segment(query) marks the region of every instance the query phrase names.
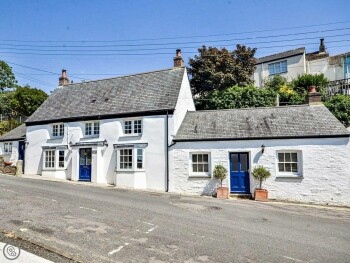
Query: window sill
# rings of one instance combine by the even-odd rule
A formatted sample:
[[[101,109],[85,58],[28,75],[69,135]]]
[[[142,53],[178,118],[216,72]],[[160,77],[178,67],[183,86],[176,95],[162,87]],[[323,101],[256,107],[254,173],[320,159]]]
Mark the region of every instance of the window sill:
[[[146,170],[144,169],[140,169],[134,170],[136,169],[132,169],[130,170],[113,170],[117,173],[126,173],[124,172],[129,173],[142,172],[146,172]]]
[[[191,174],[190,173],[189,178],[200,178],[211,179],[211,175],[209,174]]]
[[[101,136],[97,135],[83,135],[85,136],[81,139],[87,139],[98,138]]]
[[[302,179],[305,177],[298,175],[280,175],[275,177],[277,178],[275,179]]]
[[[68,169],[65,168],[43,168],[42,171],[64,171]]]
[[[119,137],[139,137],[143,134],[124,134]]]

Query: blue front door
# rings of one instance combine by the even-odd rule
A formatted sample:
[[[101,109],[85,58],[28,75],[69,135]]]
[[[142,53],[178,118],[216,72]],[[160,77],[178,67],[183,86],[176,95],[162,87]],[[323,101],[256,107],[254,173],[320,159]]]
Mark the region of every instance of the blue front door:
[[[79,170],[79,181],[91,181],[91,165],[92,149],[90,148],[82,148],[84,149],[80,149],[80,153]]]
[[[249,178],[249,154],[247,153],[230,153],[230,191],[234,193],[250,193]]]

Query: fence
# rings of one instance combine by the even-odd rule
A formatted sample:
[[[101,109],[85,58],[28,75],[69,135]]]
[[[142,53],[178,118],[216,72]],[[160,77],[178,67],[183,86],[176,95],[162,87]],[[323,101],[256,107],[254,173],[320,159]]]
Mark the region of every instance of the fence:
[[[337,94],[350,95],[350,78],[346,78],[348,79],[344,79],[332,81],[328,82],[328,94],[332,96]]]

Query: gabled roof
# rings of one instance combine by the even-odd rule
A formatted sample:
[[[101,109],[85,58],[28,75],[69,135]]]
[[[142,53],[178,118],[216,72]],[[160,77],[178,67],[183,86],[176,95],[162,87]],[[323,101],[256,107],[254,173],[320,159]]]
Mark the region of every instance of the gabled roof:
[[[26,134],[26,128],[25,124],[22,124],[9,132],[0,137],[0,141],[13,141],[22,140],[25,138]]]
[[[342,137],[348,137],[350,133],[324,105],[314,106],[303,105],[303,106],[269,107],[271,108],[254,108],[206,111],[188,112],[175,138],[175,141],[218,140],[242,140],[261,139],[292,138]]]
[[[273,61],[290,57],[302,54],[305,52],[305,48],[303,47],[300,48],[291,50],[279,53],[274,54],[267,56],[259,58],[256,60],[256,64],[259,64]]]
[[[53,93],[39,108],[34,114],[27,119],[26,124],[31,125],[61,121],[105,118],[136,113],[144,113],[155,114],[160,111],[174,110],[186,68],[182,67],[180,68],[175,68],[112,78],[66,85],[56,89]]]

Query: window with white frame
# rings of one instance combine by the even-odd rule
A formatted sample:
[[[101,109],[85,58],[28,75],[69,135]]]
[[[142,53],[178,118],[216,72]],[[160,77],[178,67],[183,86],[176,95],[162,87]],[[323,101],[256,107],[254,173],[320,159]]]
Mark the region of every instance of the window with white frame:
[[[60,168],[64,168],[65,164],[65,151],[63,150],[59,150],[58,153],[58,167]]]
[[[120,149],[119,162],[119,168],[125,170],[132,170],[133,166],[133,149]]]
[[[279,152],[277,153],[278,165],[278,172],[283,175],[283,174],[288,175],[300,175],[301,173],[300,157],[300,153],[296,151],[286,151],[284,152]]]
[[[269,75],[273,75],[277,74],[286,73],[287,71],[287,60],[286,60],[278,62],[269,64],[268,63],[268,67]]]
[[[55,150],[46,150],[45,153],[45,166],[43,167],[48,168],[54,168],[55,166]]]
[[[98,122],[86,122],[85,125],[85,135],[88,136],[98,136],[100,132],[100,123]]]
[[[64,135],[64,125],[62,124],[54,124],[53,127],[53,131],[52,133],[53,137],[63,137]]]
[[[210,167],[209,164],[209,157],[210,159],[209,153],[191,153],[191,170],[193,174],[209,174]]]
[[[141,119],[138,119],[134,120],[125,120],[124,123],[124,134],[141,134],[142,132],[142,121]]]
[[[8,143],[4,143],[4,153],[12,153],[12,142],[6,142]]]
[[[143,161],[143,149],[137,149],[137,169],[142,169],[144,168]]]

